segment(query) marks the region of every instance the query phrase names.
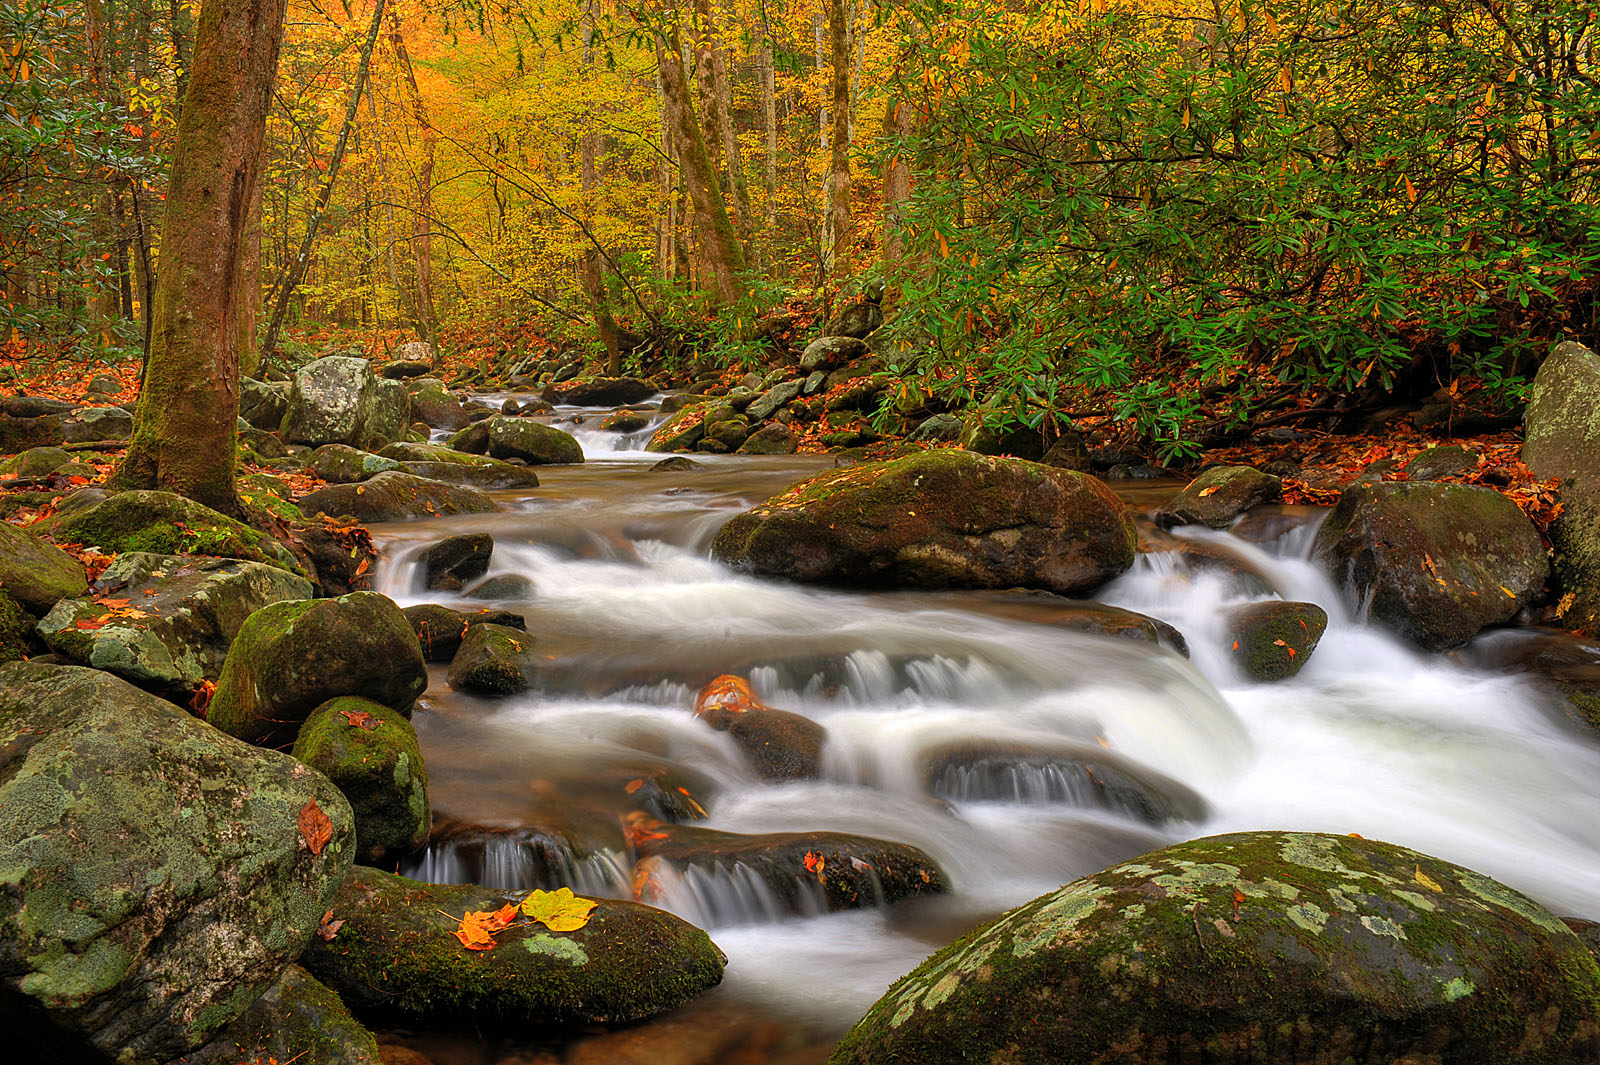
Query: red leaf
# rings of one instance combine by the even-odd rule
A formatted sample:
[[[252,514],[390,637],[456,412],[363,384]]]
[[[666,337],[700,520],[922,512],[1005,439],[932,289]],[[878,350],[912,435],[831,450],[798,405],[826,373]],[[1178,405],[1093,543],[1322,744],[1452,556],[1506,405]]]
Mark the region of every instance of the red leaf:
[[[302,838],[313,855],[320,855],[332,837],[333,833],[331,821],[312,798],[300,812],[297,819],[297,825]]]
[[[347,720],[351,726],[364,730],[374,730],[382,724],[381,720],[376,718],[370,713],[363,711],[344,710],[340,712]]]

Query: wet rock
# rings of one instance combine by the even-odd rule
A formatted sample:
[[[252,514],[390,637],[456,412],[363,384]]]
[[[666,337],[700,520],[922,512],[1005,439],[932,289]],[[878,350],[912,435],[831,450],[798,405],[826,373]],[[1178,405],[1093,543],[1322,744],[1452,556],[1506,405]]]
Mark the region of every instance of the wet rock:
[[[1088,475],[1016,460],[988,458],[957,450],[940,450],[832,471],[796,486],[724,525],[713,542],[713,556],[737,568],[793,580],[885,586],[950,587],[1035,587],[1066,594],[1090,590],[1126,570],[1133,560],[1137,533],[1126,509],[1109,489]]]
[[[525,576],[507,573],[489,577],[467,590],[466,594],[468,598],[484,600],[525,600],[531,598],[536,590],[533,582]]]
[[[703,469],[704,464],[683,456],[674,456],[655,463],[649,468],[653,472],[686,472]]]
[[[76,460],[73,453],[59,447],[33,447],[0,463],[0,471],[9,477],[30,478],[43,477]]]
[[[442,381],[429,377],[411,379],[405,384],[411,398],[411,408],[416,418],[433,428],[443,429],[454,432],[466,428],[469,423],[468,413],[457,397],[450,392]]]
[[[479,491],[392,470],[378,474],[361,484],[330,486],[310,493],[300,501],[301,510],[308,518],[323,514],[331,517],[350,516],[361,522],[387,521],[428,516],[495,512],[500,506]]]
[[[1600,639],[1546,629],[1515,629],[1485,634],[1451,656],[1470,665],[1499,673],[1523,673],[1535,675],[1568,720],[1592,732],[1600,733]]]
[[[868,347],[857,337],[840,334],[821,338],[810,343],[803,351],[799,365],[802,371],[808,373],[816,371],[830,371],[853,362],[870,354]]]
[[[1555,571],[1557,590],[1563,596],[1562,626],[1592,635],[1600,635],[1600,356],[1577,343],[1558,344],[1541,366],[1534,380],[1527,409],[1522,459],[1538,478],[1559,480],[1563,513],[1550,527],[1550,539],[1556,550]]]
[[[420,847],[427,840],[432,821],[426,771],[412,723],[394,710],[366,699],[348,696],[328,700],[310,714],[302,726],[292,749],[293,756],[325,775],[349,800],[355,819],[356,843],[355,860],[368,864],[390,863]]]
[[[687,393],[675,393],[664,398],[660,406],[660,411],[664,414],[676,413],[704,402],[703,396]]]
[[[1477,465],[1478,455],[1470,449],[1456,445],[1431,447],[1419,452],[1405,464],[1404,471],[1409,481],[1428,481],[1439,480],[1475,469]]]
[[[39,624],[38,632],[54,653],[74,663],[104,670],[141,687],[166,696],[189,696],[205,682],[218,679],[231,642],[252,612],[276,602],[307,599],[314,591],[310,581],[264,564],[227,559],[130,552],[120,555],[93,585],[93,596],[62,598]]]
[[[835,832],[739,834],[691,826],[668,824],[637,816],[628,819],[630,836],[641,861],[635,871],[635,896],[650,905],[667,900],[677,881],[692,872],[704,878],[752,878],[765,888],[772,902],[790,912],[808,914],[872,907],[915,897],[945,892],[950,888],[946,876],[927,854],[914,846],[885,840]]]
[[[749,434],[749,425],[745,418],[741,417],[712,423],[706,426],[704,442],[713,442],[723,446],[718,450],[731,451],[736,449],[745,441]]]
[[[487,421],[489,437],[489,454],[498,459],[516,458],[533,465],[582,463],[583,459],[582,447],[573,436],[551,426],[533,420],[495,416]]]
[[[711,407],[704,405],[698,405],[681,410],[656,429],[646,445],[645,451],[656,452],[684,451],[692,450],[705,434],[705,419]]]
[[[1329,1062],[1581,1063],[1600,1055],[1600,969],[1575,935],[1535,902],[1481,875],[1405,848],[1344,836],[1262,832],[1211,837],[1159,850],[1072,883],[1006,914],[939,952],[889,990],[838,1046],[832,1065],[874,1062],[1122,1063],[1183,1060],[1294,1065]]]
[[[275,432],[279,429],[288,408],[288,399],[291,386],[290,382],[265,382],[245,377],[241,382],[239,415],[255,429]]]
[[[795,379],[774,385],[746,407],[745,413],[751,421],[760,421],[769,418],[780,408],[797,398],[803,387],[803,380]]]
[[[1037,624],[1045,624],[1072,631],[1159,644],[1188,658],[1188,642],[1179,630],[1165,621],[1137,612],[1093,601],[1070,599],[1047,592],[1017,589],[998,592],[965,593],[949,605],[958,609],[973,610],[989,616],[1010,618]]]
[[[6,885],[0,895],[0,1008],[7,1017],[8,1052],[28,1061],[78,1060],[74,1045],[87,1043],[107,1059],[137,1065],[167,1062],[206,1043],[271,985],[311,938],[350,864],[354,840],[349,805],[324,777],[285,755],[248,747],[106,672],[14,662],[0,668],[0,828]],[[331,837],[312,854],[296,824],[313,801],[331,823]]]
[[[307,466],[308,471],[330,484],[346,484],[364,481],[380,473],[399,468],[399,462],[343,444],[326,444],[313,451]]]
[[[749,434],[738,448],[739,453],[760,455],[781,454],[793,454],[797,448],[797,442],[792,432],[787,426],[776,424],[768,424]]]
[[[375,381],[370,365],[365,359],[342,356],[328,356],[316,360],[299,369],[293,377],[279,434],[284,442],[319,446],[330,443],[358,445],[371,412]]]
[[[1317,535],[1313,553],[1356,605],[1371,600],[1371,615],[1428,650],[1441,650],[1461,644],[1486,626],[1505,622],[1541,594],[1550,566],[1539,534],[1515,503],[1494,490],[1450,484],[1390,482],[1348,488]]]
[[[1226,528],[1235,518],[1257,505],[1279,501],[1282,494],[1282,479],[1247,466],[1219,466],[1203,472],[1156,512],[1154,518],[1164,529],[1180,525],[1201,524],[1217,529]]]
[[[964,742],[939,746],[923,756],[923,778],[931,794],[957,802],[994,801],[1034,804],[1057,804],[1108,812],[1156,826],[1175,821],[1202,821],[1209,811],[1204,799],[1183,784],[1103,750],[1090,747],[1040,747],[992,742]]]
[[[745,680],[725,674],[713,681],[699,694],[694,714],[715,730],[728,733],[758,775],[766,780],[779,781],[817,778],[820,772],[822,748],[826,738],[826,729],[799,714],[766,706],[757,699]]]
[[[1227,613],[1232,659],[1243,674],[1253,680],[1267,682],[1285,679],[1298,673],[1309,659],[1326,627],[1328,614],[1314,603],[1265,601],[1234,608]]]
[[[44,615],[62,598],[81,595],[88,585],[84,568],[77,560],[60,549],[9,523],[0,522],[0,588],[23,607],[36,615]]]
[[[537,661],[533,648],[534,640],[524,631],[506,626],[486,623],[467,627],[451,663],[446,680],[452,688],[483,695],[509,695],[530,688]]]
[[[598,377],[585,381],[577,381],[561,386],[553,386],[542,393],[541,398],[550,403],[594,407],[612,407],[642,402],[660,391],[652,382],[630,377]]]
[[[434,604],[424,604],[405,608],[403,613],[418,639],[426,661],[439,663],[452,661],[468,628],[475,624],[490,623],[525,632],[526,622],[522,617],[510,611],[498,610],[485,610],[474,612],[462,612]]]
[[[285,547],[262,533],[188,498],[166,491],[124,491],[96,499],[85,495],[83,505],[65,506],[47,526],[56,541],[94,546],[106,553],[141,551],[162,554],[199,554],[261,562],[304,576],[304,567]]]
[[[374,592],[356,592],[339,598],[279,603],[258,610],[246,620],[229,651],[206,717],[212,725],[243,740],[265,746],[290,745],[306,717],[327,700],[344,695],[363,696],[406,715],[428,682],[420,644],[406,617],[389,598]]]
[[[439,914],[494,910],[519,898],[477,885],[427,885],[358,865],[331,905],[336,918],[346,919],[335,940],[314,942],[302,957],[302,964],[358,1011],[425,1020],[561,1027],[630,1024],[673,1009],[720,982],[725,959],[704,932],[665,912],[628,902],[600,899],[587,924],[572,932],[553,932],[528,920],[498,933],[493,951],[467,951],[450,933],[454,923]]]
[[[489,447],[489,425],[481,420],[470,425],[451,436],[448,443],[450,448],[461,452],[479,455],[487,455]]]
[[[484,574],[487,570],[494,548],[493,537],[485,533],[454,536],[431,545],[423,555],[425,585],[430,589],[458,590],[468,582]]]
[[[601,430],[627,434],[647,428],[652,419],[648,412],[628,410],[616,412],[604,419],[599,426]]]
[[[388,1065],[372,1033],[359,1024],[336,994],[297,965],[290,965],[260,998],[203,1047],[177,1060],[173,1065],[232,1065],[300,1061],[322,1065]]]

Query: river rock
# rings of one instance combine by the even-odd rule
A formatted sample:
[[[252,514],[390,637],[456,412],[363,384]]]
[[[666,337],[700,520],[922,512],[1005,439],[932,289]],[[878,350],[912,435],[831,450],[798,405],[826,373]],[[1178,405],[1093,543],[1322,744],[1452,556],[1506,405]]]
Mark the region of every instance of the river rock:
[[[203,1047],[178,1059],[173,1065],[228,1065],[303,1062],[318,1065],[389,1065],[372,1034],[355,1019],[336,994],[297,965],[289,965],[261,997]]]
[[[454,657],[468,628],[476,624],[489,623],[525,631],[526,623],[522,616],[506,610],[485,610],[474,612],[462,612],[435,604],[423,604],[405,608],[403,612],[418,638],[426,661],[435,663],[450,662]]]
[[[375,386],[375,378],[367,359],[333,355],[314,360],[295,372],[278,434],[284,442],[319,446],[330,443],[358,445],[370,415]]]
[[[1325,630],[1328,618],[1326,612],[1316,604],[1303,602],[1263,601],[1234,608],[1227,612],[1228,635],[1233,660],[1242,673],[1252,680],[1266,682],[1281,680],[1296,675],[1309,659]]]
[[[803,351],[799,365],[803,372],[830,371],[869,355],[869,348],[859,338],[837,333],[811,342]]]
[[[414,729],[407,719],[388,707],[360,697],[346,696],[326,701],[309,715],[301,727],[292,752],[295,757],[325,775],[349,800],[355,817],[356,843],[355,860],[366,864],[390,863],[420,847],[428,838],[431,820],[426,771]]]
[[[664,414],[673,414],[705,402],[705,397],[687,392],[679,392],[665,397],[660,404],[660,411]]]
[[[361,440],[364,447],[379,448],[392,441],[404,439],[414,416],[411,398],[404,385],[397,381],[378,379],[375,383],[368,417],[363,429]]]
[[[1163,529],[1181,525],[1202,524],[1215,529],[1225,528],[1242,513],[1259,504],[1277,502],[1282,497],[1282,479],[1248,466],[1218,466],[1204,472],[1188,484],[1173,498],[1156,511],[1154,518]]]
[[[778,902],[797,914],[865,908],[947,891],[950,885],[943,871],[922,850],[906,844],[836,832],[741,834],[655,821],[641,815],[628,816],[629,834],[640,860],[634,876],[635,897],[646,903],[665,902],[676,879],[692,868],[703,877],[729,879],[737,869],[760,880]]]
[[[981,412],[973,412],[963,422],[963,428],[958,440],[960,447],[975,453],[994,456],[1005,455],[1032,460],[1042,459],[1045,452],[1044,441],[1038,430],[1020,425],[1013,425],[1002,428],[990,425]]]
[[[205,682],[217,680],[233,639],[252,612],[275,602],[306,599],[314,593],[310,581],[265,564],[226,559],[130,552],[120,555],[93,585],[93,597],[62,598],[38,625],[39,634],[56,654],[75,663],[105,670],[161,695],[188,697]]]
[[[1346,490],[1318,533],[1313,551],[1355,605],[1371,601],[1371,616],[1428,650],[1441,651],[1465,642],[1486,626],[1505,622],[1541,594],[1550,565],[1539,533],[1512,500],[1490,489],[1433,482],[1409,483],[1388,482],[1353,486]]]
[[[750,420],[758,421],[770,418],[778,409],[794,400],[800,395],[804,382],[800,378],[775,384],[747,406],[744,413]]]
[[[558,404],[598,407],[608,407],[639,403],[656,394],[660,390],[652,383],[641,379],[626,377],[599,377],[588,380],[550,387],[541,396],[545,401]]]
[[[1184,657],[1189,657],[1188,641],[1177,628],[1166,622],[1148,615],[1098,602],[1070,599],[1043,591],[1015,589],[995,592],[961,593],[961,598],[949,604],[956,609],[977,611],[990,616],[1009,618],[1036,624],[1045,624],[1071,631],[1163,645]]]
[[[1151,853],[1072,883],[1010,912],[939,952],[889,990],[838,1046],[830,1065],[896,1061],[936,1064],[982,1061],[1100,1065],[1177,1061],[1302,1065],[1343,1062],[1579,1065],[1600,1055],[1600,969],[1576,936],[1535,902],[1480,874],[1405,848],[1344,836],[1260,831],[1207,838]]]
[[[964,429],[964,423],[956,415],[945,413],[933,415],[921,422],[908,438],[914,442],[952,442],[959,439]]]
[[[493,537],[485,533],[455,535],[432,545],[423,554],[425,585],[430,589],[458,590],[466,583],[484,574],[489,566],[494,546]]]
[[[102,671],[14,662],[0,668],[0,916],[0,1011],[8,1017],[7,1042],[16,1061],[77,1061],[72,1044],[87,1042],[108,1060],[133,1065],[167,1062],[206,1043],[264,992],[310,940],[350,864],[354,840],[350,807],[326,778],[287,756],[242,745],[179,709]],[[332,833],[310,847],[297,824],[314,802]]]
[[[489,448],[489,425],[481,420],[472,424],[452,435],[448,442],[450,448],[461,452],[479,455],[486,455]]]
[[[268,536],[202,504],[171,492],[139,490],[113,493],[97,499],[86,494],[81,505],[64,506],[47,526],[56,541],[98,547],[102,552],[115,554],[137,551],[165,554],[199,554],[261,562],[304,576],[304,567],[285,547]]]
[[[725,675],[714,680],[701,692],[694,713],[714,730],[728,733],[759,776],[766,780],[779,781],[817,778],[820,772],[822,749],[827,733],[822,726],[799,714],[766,706],[758,700],[742,678]]]
[[[468,626],[449,667],[447,681],[452,688],[484,695],[508,695],[530,688],[537,660],[533,647],[534,641],[525,631],[498,624],[487,623]]]
[[[405,384],[410,396],[411,409],[417,419],[432,427],[453,432],[461,430],[469,424],[468,414],[459,399],[449,391],[443,382],[435,378],[425,377],[410,380]]]
[[[392,459],[366,452],[344,444],[327,444],[316,449],[311,455],[306,468],[312,474],[331,484],[346,484],[364,481],[380,473],[399,468],[399,463]]]
[[[1105,485],[1088,475],[1013,459],[994,459],[948,448],[832,471],[792,488],[725,524],[713,542],[713,556],[737,568],[793,580],[878,586],[961,587],[1035,587],[1067,594],[1097,587],[1131,566],[1138,536],[1124,505]]]
[[[650,472],[689,472],[704,469],[704,464],[683,456],[673,456],[650,465]]]
[[[504,573],[488,577],[465,590],[465,597],[482,600],[499,600],[514,601],[530,599],[537,589],[531,579],[521,574],[511,573]]]
[[[1592,635],[1600,635],[1600,356],[1579,344],[1568,342],[1556,346],[1535,375],[1527,408],[1522,459],[1538,478],[1559,480],[1563,513],[1550,527],[1550,537],[1555,549],[1555,578],[1562,600],[1561,625]]]
[[[495,512],[501,509],[493,500],[476,490],[429,479],[396,470],[376,474],[364,483],[334,485],[309,493],[300,502],[301,511],[308,517],[326,515],[331,517],[350,516],[361,522],[377,522],[430,516]]]
[[[666,912],[627,902],[600,899],[587,924],[572,932],[552,932],[528,920],[498,933],[493,951],[468,951],[450,934],[455,924],[440,913],[493,910],[520,898],[477,885],[426,885],[366,867],[355,867],[332,905],[335,918],[345,920],[334,940],[313,942],[301,963],[355,1009],[433,1021],[501,1021],[524,1026],[625,1025],[671,1010],[720,982],[725,959],[705,933]]]
[[[427,686],[427,673],[420,645],[408,620],[392,600],[376,592],[356,592],[338,598],[279,603],[258,610],[246,620],[229,651],[206,719],[223,731],[261,746],[290,745],[307,715],[329,699],[346,695],[363,696],[408,716],[415,699]]]
[[[1414,456],[1402,467],[1408,481],[1425,481],[1440,480],[1476,469],[1478,455],[1470,449],[1457,445],[1428,447]]]
[[[797,450],[797,442],[793,433],[787,426],[779,424],[768,424],[749,434],[738,449],[739,453],[760,455],[791,454]]]
[[[703,438],[706,429],[705,420],[712,407],[706,403],[680,410],[655,430],[647,444],[645,451],[656,452],[689,451]]]
[[[43,477],[76,460],[74,454],[58,446],[30,448],[0,463],[0,472],[12,477],[27,478]]]
[[[626,434],[639,431],[647,427],[652,419],[649,412],[635,410],[624,410],[615,412],[604,419],[599,426],[601,430]]]
[[[74,558],[53,545],[45,543],[27,531],[5,522],[0,522],[0,588],[24,608],[36,615],[47,613],[61,598],[81,595],[88,586],[83,566]]]
[[[737,417],[709,424],[706,428],[703,440],[697,447],[702,447],[713,442],[722,446],[720,450],[729,451],[737,449],[746,441],[750,431],[748,422],[742,415]]]
[[[517,458],[532,465],[580,463],[584,461],[581,446],[573,436],[551,426],[529,419],[495,416],[487,421],[489,437],[489,454],[496,459]]]
[[[1472,667],[1499,674],[1520,673],[1534,675],[1567,719],[1592,733],[1600,734],[1600,639],[1554,630],[1518,627],[1484,635],[1452,656]]]

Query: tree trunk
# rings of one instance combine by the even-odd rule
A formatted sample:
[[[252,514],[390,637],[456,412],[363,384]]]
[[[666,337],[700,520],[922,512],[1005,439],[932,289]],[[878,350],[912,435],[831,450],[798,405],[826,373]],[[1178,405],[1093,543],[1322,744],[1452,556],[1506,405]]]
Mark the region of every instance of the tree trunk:
[[[827,214],[824,222],[822,244],[822,271],[825,276],[835,273],[841,253],[845,250],[850,232],[850,85],[852,68],[847,0],[830,0],[829,25],[833,68],[832,85],[832,133],[830,177],[828,185]]]
[[[286,0],[234,0],[204,5],[197,30],[189,91],[177,129],[162,238],[151,353],[135,416],[133,434],[117,480],[125,486],[167,489],[223,511],[236,511],[235,472],[239,378],[235,327],[244,234],[262,170],[265,119],[277,68]]]
[[[759,249],[763,264],[770,259],[770,244],[776,232],[776,203],[778,136],[776,109],[775,70],[770,27],[765,1],[761,1],[756,29],[759,38],[761,90],[764,130],[766,141],[763,175],[765,202],[763,237]]]
[[[736,222],[741,241],[748,243],[752,234],[748,192],[744,176],[742,159],[731,116],[731,92],[720,32],[709,0],[695,0],[697,18],[695,71],[707,128],[716,130],[722,143],[726,174],[736,213]]]
[[[101,258],[103,253],[111,253],[116,245],[117,228],[111,186],[106,182],[95,194],[95,208],[90,229],[90,241],[81,264],[84,274],[91,278],[86,304],[88,323],[102,349],[109,348],[114,340],[113,327],[118,315],[119,305],[116,274],[105,266],[112,258]],[[104,108],[115,104],[108,90],[106,62],[108,28],[103,17],[101,0],[85,0],[85,28],[88,49],[90,86],[96,102]]]
[[[910,197],[911,171],[903,148],[896,148],[885,167],[883,184],[882,262],[891,274],[905,256],[903,206]],[[883,134],[884,140],[891,143],[908,137],[914,128],[911,101],[902,99],[891,99],[884,115]]]
[[[583,287],[590,300],[599,337],[607,353],[607,372],[613,377],[621,375],[621,355],[617,326],[608,304],[604,268],[598,248],[590,245],[580,259],[580,274]],[[595,130],[594,116],[591,108],[585,115],[585,130],[581,139],[580,177],[584,228],[593,235],[593,202],[597,184],[597,155],[599,135]],[[583,11],[582,37],[582,61],[585,80],[592,76],[594,23],[593,0],[586,0]]]
[[[392,45],[404,76],[414,119],[419,128],[422,141],[422,159],[418,162],[416,180],[418,211],[414,214],[413,245],[416,260],[417,304],[417,329],[422,340],[432,343],[435,335],[434,279],[431,231],[433,176],[436,156],[437,134],[429,121],[410,58],[403,39],[398,3],[390,3],[389,10]]]

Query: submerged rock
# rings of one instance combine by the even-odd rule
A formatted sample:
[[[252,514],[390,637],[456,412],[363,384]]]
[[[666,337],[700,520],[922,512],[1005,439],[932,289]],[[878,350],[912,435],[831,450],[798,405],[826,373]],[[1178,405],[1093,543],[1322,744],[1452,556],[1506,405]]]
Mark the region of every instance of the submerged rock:
[[[0,1012],[7,1017],[8,1052],[28,1061],[74,1060],[73,1044],[86,1041],[108,1059],[131,1065],[166,1062],[205,1044],[267,989],[312,937],[350,863],[354,840],[352,812],[342,796],[324,777],[288,756],[247,746],[198,721],[185,712],[102,671],[28,663],[0,665]],[[297,823],[313,801],[327,819],[330,834],[309,847]]]
[[[766,706],[758,700],[742,678],[725,675],[712,681],[697,699],[695,714],[713,729],[729,734],[756,772],[763,779],[777,781],[815,778],[820,774],[822,749],[827,733],[822,726],[799,714]]]
[[[1328,617],[1322,608],[1313,603],[1266,601],[1233,608],[1227,615],[1232,658],[1243,674],[1255,681],[1275,681],[1294,676],[1305,666],[1326,628]]]
[[[360,697],[347,696],[333,699],[319,706],[302,725],[292,751],[294,756],[327,776],[350,802],[355,818],[357,861],[369,864],[390,862],[415,850],[427,840],[431,819],[426,770],[412,724],[393,709]]]
[[[481,576],[487,571],[493,552],[494,540],[487,532],[454,536],[431,545],[424,554],[424,575],[427,588],[434,589],[459,590],[464,584]]]
[[[430,886],[358,865],[331,904],[335,918],[346,921],[333,941],[315,941],[302,957],[302,964],[359,1012],[450,1022],[463,1020],[557,1027],[630,1024],[675,1008],[720,982],[725,959],[704,932],[667,913],[629,902],[600,899],[587,924],[572,932],[554,932],[527,920],[499,933],[494,950],[469,951],[451,934],[456,923],[442,915],[496,909],[519,898],[476,885]]]
[[[998,459],[947,449],[832,471],[792,488],[725,524],[713,542],[713,556],[737,568],[798,581],[917,587],[1034,587],[1067,594],[1091,590],[1127,569],[1134,558],[1136,528],[1122,503],[1105,485],[1088,475],[1013,459]]]
[[[1579,1065],[1600,1056],[1600,968],[1576,936],[1535,902],[1477,873],[1402,847],[1333,835],[1263,832],[1211,837],[1156,851],[1068,885],[1006,914],[939,952],[895,985],[848,1034],[830,1059],[832,1065],[890,1061],[944,1063],[1003,1060],[1018,1065],[1132,1065],[1155,1061],[1207,1061],[1222,1065],[1433,1062],[1498,1065],[1509,1062]]]
[[[1248,466],[1219,466],[1206,471],[1192,481],[1154,514],[1157,524],[1167,528],[1182,525],[1201,524],[1218,529],[1225,528],[1242,513],[1259,504],[1277,502],[1282,497],[1282,479]]]

